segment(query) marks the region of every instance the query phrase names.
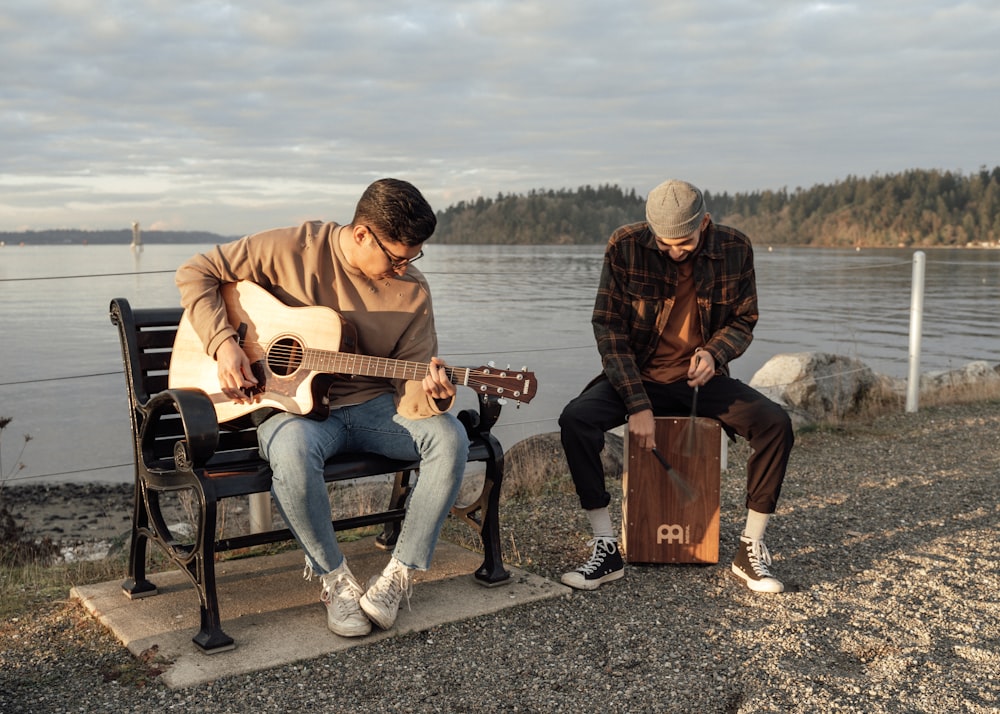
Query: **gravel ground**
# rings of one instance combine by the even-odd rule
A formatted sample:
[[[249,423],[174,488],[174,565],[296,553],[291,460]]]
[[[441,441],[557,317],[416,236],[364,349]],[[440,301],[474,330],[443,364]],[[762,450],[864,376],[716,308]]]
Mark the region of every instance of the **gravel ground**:
[[[775,572],[790,588],[782,595],[752,594],[727,573],[743,517],[745,445],[732,446],[723,482],[722,561],[719,566],[629,566],[626,578],[594,592],[571,595],[360,647],[345,653],[179,691],[166,690],[156,679],[158,662],[138,662],[75,603],[56,599],[0,623],[0,712],[393,712],[809,712],[1000,712],[1000,546],[997,542],[1000,402],[941,407],[799,435],[778,514],[767,531]],[[573,494],[564,492],[506,503],[501,517],[511,563],[552,579],[586,559],[586,523]]]

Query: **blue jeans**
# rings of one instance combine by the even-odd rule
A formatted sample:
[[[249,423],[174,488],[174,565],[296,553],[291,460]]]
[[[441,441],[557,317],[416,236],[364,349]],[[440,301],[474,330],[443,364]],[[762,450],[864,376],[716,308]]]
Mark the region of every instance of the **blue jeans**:
[[[327,420],[320,421],[286,413],[275,414],[257,428],[261,455],[268,460],[273,471],[272,490],[279,511],[306,555],[307,562],[318,576],[337,569],[344,560],[332,526],[328,492],[323,477],[324,461],[341,452],[368,452],[405,460],[421,459],[419,474],[410,496],[406,515],[393,555],[407,567],[423,570],[429,568],[436,543],[445,519],[459,492],[468,455],[469,440],[464,427],[450,412],[414,421],[397,414],[392,395],[386,394],[364,403],[332,410]]]

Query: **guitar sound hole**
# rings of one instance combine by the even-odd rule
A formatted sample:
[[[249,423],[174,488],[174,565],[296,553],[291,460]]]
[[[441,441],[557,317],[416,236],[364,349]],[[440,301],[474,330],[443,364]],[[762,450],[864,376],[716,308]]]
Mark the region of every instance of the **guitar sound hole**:
[[[272,344],[267,357],[268,366],[272,373],[279,376],[288,376],[295,372],[300,366],[302,362],[302,345],[293,338],[287,337],[278,340]]]

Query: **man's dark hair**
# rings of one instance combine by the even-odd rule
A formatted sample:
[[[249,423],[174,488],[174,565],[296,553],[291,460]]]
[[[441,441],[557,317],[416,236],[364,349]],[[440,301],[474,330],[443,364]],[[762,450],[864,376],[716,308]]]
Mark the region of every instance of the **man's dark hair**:
[[[409,246],[414,246],[422,244],[431,237],[436,227],[436,217],[433,210],[418,189],[408,182],[399,179],[385,178],[372,183],[359,199],[351,225],[369,225],[381,238]]]

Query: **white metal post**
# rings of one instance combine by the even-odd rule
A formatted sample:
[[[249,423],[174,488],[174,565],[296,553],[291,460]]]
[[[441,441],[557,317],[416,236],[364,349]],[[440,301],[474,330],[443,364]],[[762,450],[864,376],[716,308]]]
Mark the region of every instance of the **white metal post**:
[[[912,413],[918,410],[920,386],[920,360],[924,295],[925,255],[923,251],[916,251],[913,256],[909,345],[909,370],[906,403],[906,413]]]
[[[272,529],[271,495],[267,492],[262,493],[249,494],[250,523],[250,533],[256,533],[265,532]]]

